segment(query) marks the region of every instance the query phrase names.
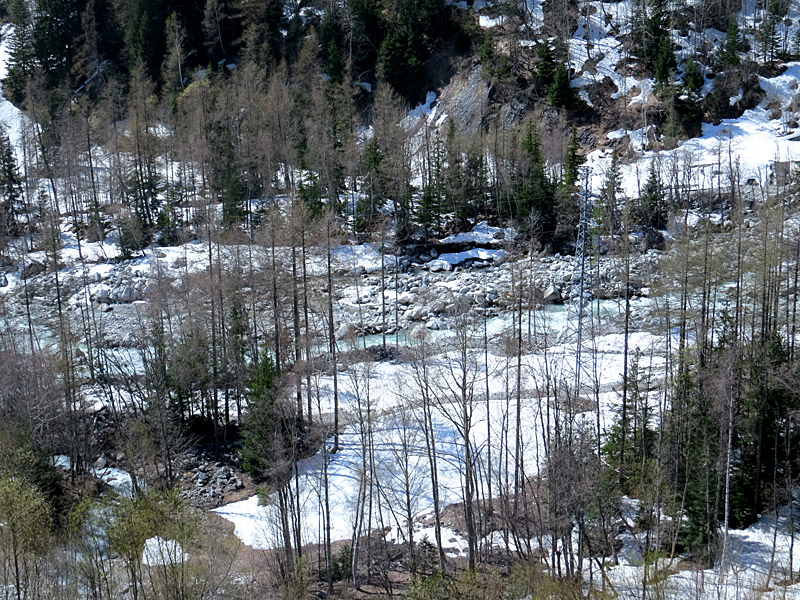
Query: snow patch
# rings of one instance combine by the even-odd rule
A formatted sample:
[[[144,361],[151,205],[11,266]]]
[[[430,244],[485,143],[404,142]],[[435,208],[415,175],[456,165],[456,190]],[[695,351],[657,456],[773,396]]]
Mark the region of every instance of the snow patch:
[[[166,566],[185,562],[189,559],[189,555],[183,551],[181,544],[175,540],[166,540],[158,536],[146,540],[144,549],[142,555],[142,564],[150,566]]]

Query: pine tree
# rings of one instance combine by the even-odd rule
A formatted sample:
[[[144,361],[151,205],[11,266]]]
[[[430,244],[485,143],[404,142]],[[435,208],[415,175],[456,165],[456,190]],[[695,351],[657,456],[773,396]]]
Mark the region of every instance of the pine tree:
[[[667,213],[665,204],[666,200],[663,187],[660,176],[659,170],[655,160],[651,162],[649,176],[641,193],[640,202],[640,223],[645,226],[652,227],[656,229],[663,229],[666,225]]]
[[[580,154],[580,144],[578,140],[576,127],[572,126],[564,168],[563,186],[567,187],[571,187],[575,186],[579,179],[579,169],[581,165],[585,163],[585,157]]]
[[[281,455],[286,443],[290,440],[290,426],[291,418],[287,420],[280,409],[277,397],[277,375],[273,360],[265,352],[250,383],[250,389],[243,433],[244,443],[241,453],[243,461],[243,468],[257,480],[268,480],[279,467],[277,460]]]
[[[553,81],[549,88],[548,95],[548,99],[552,105],[556,107],[571,108],[574,101],[574,92],[571,87],[569,74],[565,65],[561,62],[556,68],[553,75]]]
[[[22,200],[22,183],[18,170],[13,147],[4,127],[0,124],[0,249],[4,246],[3,242],[15,234],[17,227],[17,217],[21,209],[20,204]]]
[[[672,42],[668,36],[664,36],[661,40],[657,51],[654,63],[654,76],[656,85],[663,88],[668,86],[672,83],[677,65]]]
[[[27,84],[34,72],[37,64],[34,46],[34,29],[33,20],[27,0],[11,0],[8,9],[10,21],[14,25],[14,29],[9,46],[10,52],[7,77],[3,85],[5,95],[15,104],[21,106],[25,97]]]
[[[612,236],[616,233],[619,216],[619,207],[623,202],[622,177],[619,164],[619,153],[614,150],[611,162],[605,174],[605,180],[602,185],[599,196],[594,208],[594,219],[605,233]]]
[[[721,55],[721,60],[723,67],[732,67],[739,64],[739,57],[738,53],[740,44],[740,38],[738,22],[736,15],[732,15],[730,19]]]
[[[693,57],[690,57],[686,63],[684,79],[684,88],[691,99],[698,99],[704,83],[704,78],[702,73],[700,67]]]
[[[364,161],[365,177],[361,197],[356,205],[355,224],[355,231],[364,234],[372,230],[380,215],[379,211],[385,199],[385,190],[383,168],[384,157],[383,152],[378,141],[373,138],[368,145],[365,151]]]

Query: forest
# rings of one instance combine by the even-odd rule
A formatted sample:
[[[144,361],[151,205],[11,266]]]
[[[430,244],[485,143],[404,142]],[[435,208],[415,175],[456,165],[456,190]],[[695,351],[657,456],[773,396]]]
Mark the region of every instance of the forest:
[[[417,600],[800,598],[800,558],[793,548],[798,526],[800,371],[795,363],[800,272],[800,4],[787,0],[3,0],[0,4],[0,451],[0,597],[24,599],[399,598]]]

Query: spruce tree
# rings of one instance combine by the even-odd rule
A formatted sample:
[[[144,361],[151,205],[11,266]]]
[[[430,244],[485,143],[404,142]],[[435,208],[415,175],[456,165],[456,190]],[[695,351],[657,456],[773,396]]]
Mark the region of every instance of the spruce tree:
[[[575,126],[573,126],[570,135],[564,169],[564,175],[563,184],[566,188],[575,186],[579,179],[579,168],[585,161],[585,157],[580,154],[580,144],[577,137],[577,132]]]
[[[366,148],[364,158],[364,182],[361,195],[356,205],[355,224],[355,232],[365,234],[371,232],[380,215],[379,211],[385,199],[385,191],[383,165],[384,161],[384,154],[378,141],[374,137]]]
[[[574,100],[574,93],[570,85],[570,79],[568,71],[564,64],[560,63],[556,68],[553,75],[553,81],[549,88],[548,95],[548,99],[552,105],[556,107],[571,108]]]
[[[552,85],[557,65],[553,52],[548,43],[544,42],[536,46],[537,53],[536,74],[541,83],[548,88]]]
[[[732,15],[730,18],[725,41],[722,48],[721,59],[722,65],[727,68],[735,66],[740,63],[738,54],[740,43],[740,39],[738,21],[736,15]]]
[[[648,178],[641,193],[640,200],[640,223],[645,226],[652,227],[656,229],[662,229],[666,226],[667,214],[665,203],[666,199],[658,167],[656,161],[652,161]]]
[[[243,435],[244,443],[241,452],[244,470],[251,474],[257,481],[267,480],[276,474],[278,459],[291,438],[291,419],[282,414],[277,398],[277,373],[272,358],[263,352],[263,357],[256,369],[250,384]]]
[[[545,161],[537,128],[530,122],[526,128],[521,145],[523,153],[523,160],[518,177],[518,183],[516,209],[518,219],[523,228],[536,231],[545,236],[551,235],[555,227],[555,213],[554,186],[547,175]]]
[[[690,57],[686,63],[684,79],[684,87],[687,94],[693,99],[698,99],[704,83],[704,78],[702,73],[700,67],[693,57]]]
[[[20,204],[22,197],[22,183],[18,170],[13,147],[4,127],[0,124],[0,243],[15,234],[17,223],[17,217],[21,209]]]
[[[663,88],[668,86],[672,83],[677,65],[673,45],[668,36],[664,36],[661,40],[659,44],[654,63],[654,77],[657,86]]]
[[[616,233],[619,216],[619,207],[623,202],[622,193],[622,181],[619,163],[619,153],[615,150],[612,155],[612,160],[605,173],[605,179],[601,187],[600,193],[594,208],[594,219],[598,224],[603,232],[612,236]]]

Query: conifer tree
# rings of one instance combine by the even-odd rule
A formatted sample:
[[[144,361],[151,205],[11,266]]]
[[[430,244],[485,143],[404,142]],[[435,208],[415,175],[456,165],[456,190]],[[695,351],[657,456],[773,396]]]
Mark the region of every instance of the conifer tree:
[[[668,35],[666,35],[660,41],[655,58],[654,65],[654,76],[657,86],[662,87],[668,86],[672,83],[677,63],[674,52],[673,44]]]
[[[15,234],[17,226],[17,217],[21,210],[20,203],[22,199],[22,183],[18,170],[14,150],[4,127],[0,124],[0,249],[3,249],[9,238]]]
[[[735,66],[740,63],[738,54],[740,42],[740,36],[738,22],[736,15],[732,15],[729,21],[728,27],[724,44],[722,49],[721,58],[722,65],[727,68]]]
[[[383,204],[385,190],[383,168],[384,156],[379,142],[373,138],[368,145],[365,151],[364,160],[365,178],[361,197],[356,205],[355,230],[359,233],[367,233],[371,231],[379,217],[379,210]]]
[[[242,450],[243,468],[258,480],[267,479],[274,471],[277,466],[276,461],[288,440],[288,423],[281,411],[277,396],[277,373],[272,359],[264,352],[251,381],[243,434],[244,444]]]
[[[654,159],[651,163],[649,175],[641,194],[640,201],[640,221],[642,225],[658,229],[662,229],[666,226],[667,212],[665,204],[666,200],[664,191],[658,167]]]
[[[555,219],[554,187],[546,172],[546,166],[538,131],[533,123],[528,123],[521,144],[521,149],[523,153],[523,160],[517,175],[516,192],[516,217],[524,228],[536,230],[544,235],[550,235],[554,231]]]
[[[574,100],[574,93],[570,85],[570,78],[566,67],[563,63],[559,63],[555,69],[553,76],[553,80],[549,88],[548,95],[548,99],[553,106],[561,108],[571,108]]]
[[[684,87],[687,93],[693,99],[697,100],[704,84],[704,78],[702,73],[700,67],[693,57],[690,57],[686,63],[684,79]]]
[[[29,3],[25,0],[11,0],[8,6],[9,18],[14,27],[13,34],[9,45],[10,53],[7,78],[4,82],[4,93],[14,104],[21,106],[25,97],[27,84],[34,72],[37,64],[34,46],[34,30],[33,19],[29,7]]]
[[[602,185],[594,210],[594,218],[605,233],[611,236],[615,235],[619,218],[619,207],[623,202],[622,193],[622,183],[619,162],[619,153],[615,150],[612,155],[612,160],[605,173],[605,180]]]

